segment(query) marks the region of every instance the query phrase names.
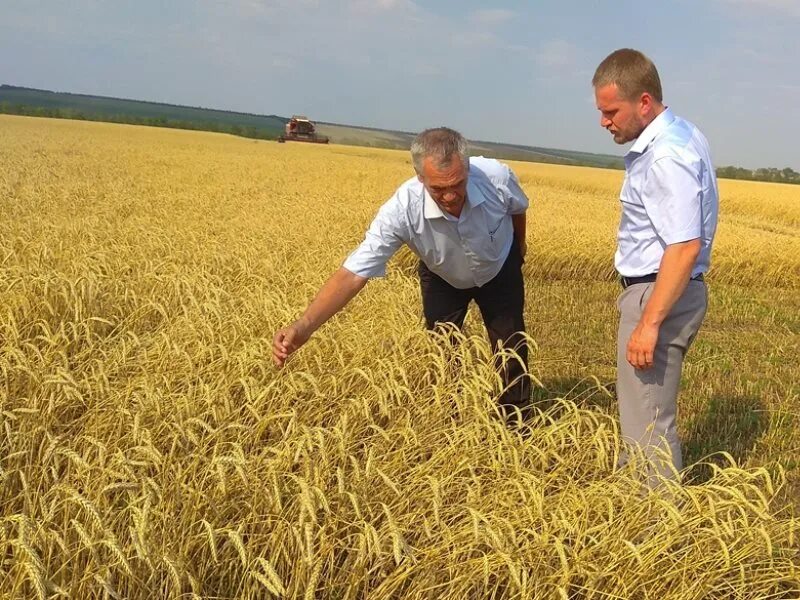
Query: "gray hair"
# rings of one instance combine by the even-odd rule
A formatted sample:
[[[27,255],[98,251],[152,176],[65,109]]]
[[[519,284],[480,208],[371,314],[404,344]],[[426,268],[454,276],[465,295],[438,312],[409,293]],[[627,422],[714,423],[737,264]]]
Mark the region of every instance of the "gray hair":
[[[421,174],[424,160],[429,157],[433,158],[436,162],[437,167],[446,167],[450,165],[454,154],[458,156],[466,169],[469,169],[469,158],[467,141],[458,131],[445,127],[439,127],[424,130],[416,136],[411,146],[412,163],[417,174]]]

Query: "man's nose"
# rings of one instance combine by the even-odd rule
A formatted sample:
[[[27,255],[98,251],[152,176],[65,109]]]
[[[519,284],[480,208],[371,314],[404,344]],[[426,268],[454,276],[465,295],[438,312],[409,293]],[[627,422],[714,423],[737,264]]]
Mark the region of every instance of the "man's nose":
[[[451,191],[444,193],[443,198],[445,201],[450,202],[454,201],[456,198],[456,193]]]
[[[611,124],[611,120],[602,115],[601,115],[600,119],[600,123],[601,127],[606,128],[608,128]]]

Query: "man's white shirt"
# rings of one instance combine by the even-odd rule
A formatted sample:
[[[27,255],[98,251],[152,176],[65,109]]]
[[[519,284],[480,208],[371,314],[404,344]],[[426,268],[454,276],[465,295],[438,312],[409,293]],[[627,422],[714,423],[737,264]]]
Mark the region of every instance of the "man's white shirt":
[[[622,209],[615,263],[617,271],[624,277],[636,277],[658,272],[666,246],[699,238],[701,242],[701,251],[693,269],[692,276],[706,272],[710,265],[711,248],[717,224],[718,208],[718,187],[707,140],[694,125],[674,115],[668,107],[647,126],[625,155],[626,174],[620,197]]]
[[[456,218],[441,209],[416,177],[404,182],[395,193],[379,210],[368,230],[364,240],[346,259],[343,266],[354,274],[365,277],[380,277],[385,275],[387,261],[405,243],[435,273],[455,288],[464,289],[483,286],[497,275],[509,254],[514,237],[511,215],[524,213],[528,209],[529,202],[516,177],[509,167],[495,160],[482,157],[471,157],[467,188],[467,198],[460,216]]]

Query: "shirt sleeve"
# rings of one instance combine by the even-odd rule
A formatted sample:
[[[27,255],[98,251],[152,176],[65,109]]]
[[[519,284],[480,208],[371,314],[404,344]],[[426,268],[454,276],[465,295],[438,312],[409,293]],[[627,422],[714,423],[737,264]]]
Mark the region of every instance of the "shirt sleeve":
[[[357,275],[369,278],[385,276],[387,262],[401,246],[405,241],[403,233],[405,228],[402,213],[396,195],[381,207],[366,233],[365,238],[362,242],[346,259],[343,264],[344,268]]]
[[[641,198],[648,216],[660,238],[668,245],[693,240],[702,236],[702,214],[701,210],[702,194],[700,175],[692,165],[672,157],[665,157],[655,161],[648,171]]]
[[[504,196],[509,214],[520,214],[526,212],[529,206],[529,200],[521,187],[518,179],[515,173],[511,169],[507,167],[508,171],[508,177],[506,183],[497,187]]]

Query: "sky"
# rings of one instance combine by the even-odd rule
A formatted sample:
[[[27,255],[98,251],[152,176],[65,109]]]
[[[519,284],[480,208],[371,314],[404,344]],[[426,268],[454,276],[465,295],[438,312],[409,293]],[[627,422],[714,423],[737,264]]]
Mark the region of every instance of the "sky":
[[[716,166],[800,168],[800,0],[672,0],[668,2],[576,0],[500,1],[493,4],[469,0],[139,0],[0,0],[0,83],[265,114],[307,114],[314,120],[416,132],[427,127],[447,125],[473,139],[615,154],[625,153],[600,126],[590,81],[598,62],[620,46],[640,49],[656,63],[663,85],[665,102],[677,114],[698,125],[709,140]]]

